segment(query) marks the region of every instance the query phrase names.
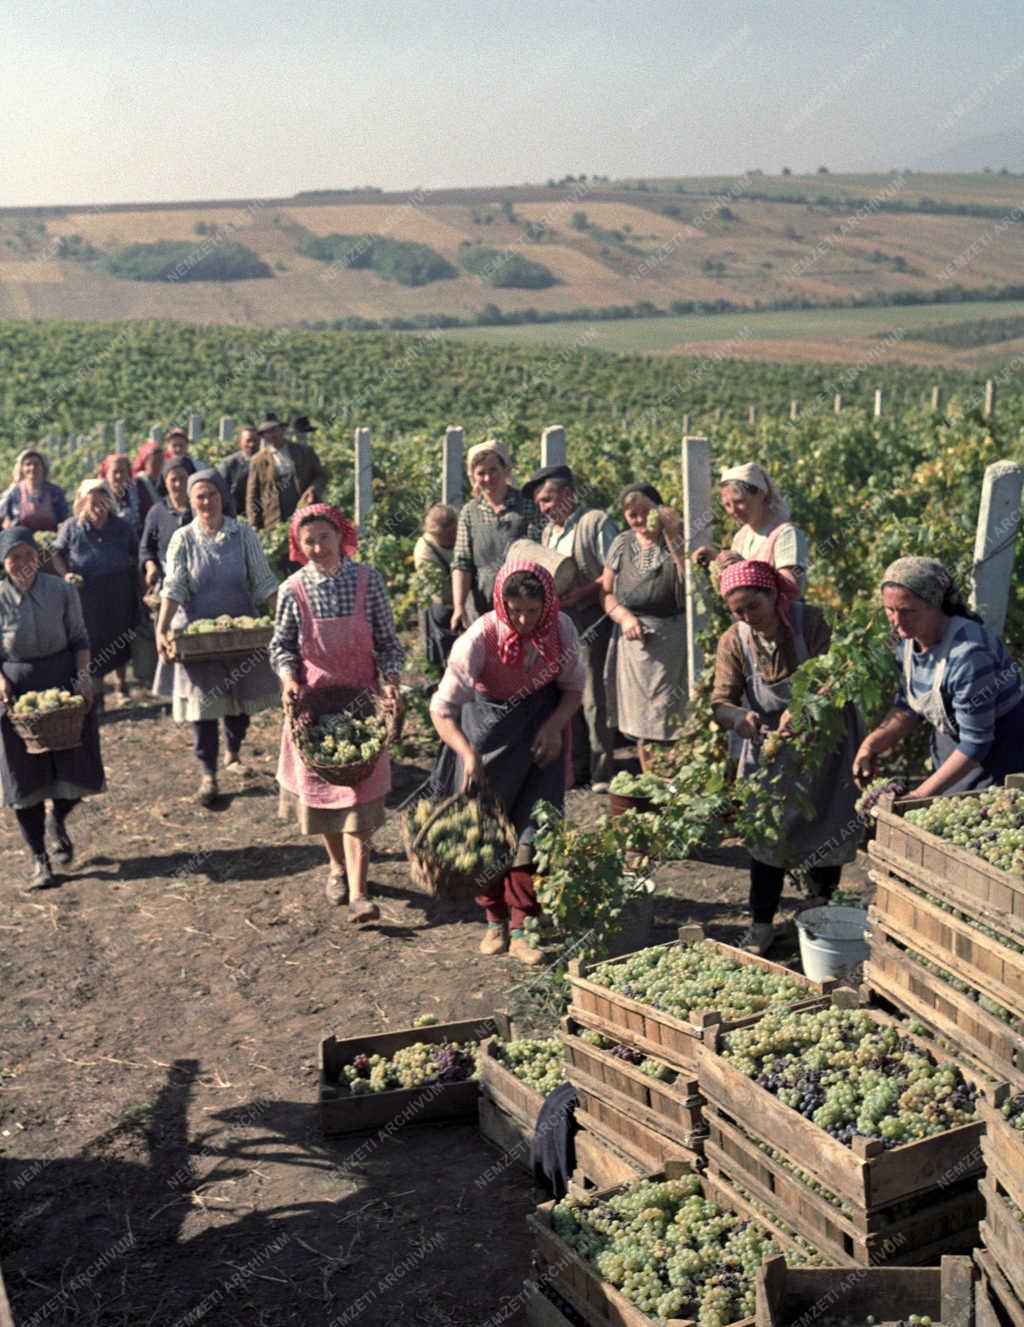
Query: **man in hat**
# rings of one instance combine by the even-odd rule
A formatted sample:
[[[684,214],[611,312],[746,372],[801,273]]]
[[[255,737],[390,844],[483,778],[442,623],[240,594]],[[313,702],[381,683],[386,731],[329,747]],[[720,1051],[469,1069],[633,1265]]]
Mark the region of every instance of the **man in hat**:
[[[316,433],[316,429],[307,416],[301,415],[293,418],[291,422],[290,431],[292,438],[297,441],[304,442],[308,440],[309,436]]]
[[[260,448],[260,437],[255,427],[247,423],[240,428],[237,435],[237,451],[217,464],[217,468],[224,478],[231,493],[236,512],[245,513],[247,504],[247,486],[250,463],[251,459]]]
[[[577,500],[574,475],[566,464],[539,468],[522,487],[523,498],[533,499],[546,521],[540,542],[575,561],[578,571],[575,585],[559,599],[561,608],[572,618],[579,634],[580,657],[586,673],[582,707],[573,718],[573,749],[575,781],[580,786],[590,785],[595,792],[606,792],[614,770],[614,734],[608,727],[604,675],[605,661],[613,625],[601,607],[600,584],[606,556],[619,529],[603,510],[586,507]]]
[[[314,448],[303,442],[286,442],[283,422],[272,412],[268,412],[256,428],[263,446],[250,460],[246,494],[246,511],[248,523],[256,529],[269,529],[289,520],[297,507],[319,501],[326,484],[326,474]]]

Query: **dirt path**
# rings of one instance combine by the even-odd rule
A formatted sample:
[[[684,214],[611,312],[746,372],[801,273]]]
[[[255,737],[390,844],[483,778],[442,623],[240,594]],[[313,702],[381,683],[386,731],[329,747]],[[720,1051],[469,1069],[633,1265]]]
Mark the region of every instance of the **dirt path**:
[[[0,1162],[3,1271],[18,1324],[177,1327],[198,1323],[261,1325],[436,1324],[448,1327],[521,1320],[517,1299],[530,1258],[523,1218],[533,1204],[530,1183],[514,1166],[488,1179],[496,1154],[471,1125],[418,1125],[326,1142],[315,1117],[317,1047],[322,1036],[409,1025],[420,1014],[465,1018],[503,1007],[522,970],[509,959],[484,959],[476,951],[480,923],[474,906],[437,908],[410,888],[394,816],[379,835],[371,875],[383,913],[379,925],[350,930],[322,896],[323,851],[275,819],[278,719],[261,715],[249,745],[254,778],[246,787],[228,782],[220,807],[204,812],[190,801],[197,782],[187,735],[152,708],[106,718],[102,734],[110,791],[77,812],[78,859],[58,888],[30,895],[20,889],[24,860],[11,816],[1,822],[6,868],[0,910],[4,1061],[0,1073]],[[739,855],[726,850],[707,862],[675,864],[661,871],[656,940],[690,916],[725,938],[739,933],[745,882]],[[590,794],[571,794],[571,815],[588,817],[603,809]],[[419,780],[421,770],[397,768],[395,802]]]

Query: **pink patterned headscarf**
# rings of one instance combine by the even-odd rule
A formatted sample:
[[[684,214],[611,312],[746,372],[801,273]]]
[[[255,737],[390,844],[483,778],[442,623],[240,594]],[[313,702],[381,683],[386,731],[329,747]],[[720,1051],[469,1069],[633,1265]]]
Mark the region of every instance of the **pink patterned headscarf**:
[[[790,603],[799,595],[795,586],[768,563],[756,560],[746,560],[729,564],[721,574],[718,586],[720,595],[724,598],[731,592],[740,588],[753,588],[777,591],[777,611],[784,625],[791,630]]]
[[[328,503],[315,503],[296,509],[291,519],[289,529],[289,557],[292,562],[304,565],[309,561],[299,545],[299,530],[303,521],[313,517],[323,519],[336,528],[340,537],[341,553],[350,559],[356,551],[358,538],[355,529],[340,510]]]
[[[557,660],[560,649],[558,622],[560,604],[550,572],[527,558],[506,561],[499,571],[495,582],[493,603],[496,617],[507,629],[506,634],[499,633],[497,649],[502,662],[511,666],[521,665],[526,643],[530,642],[544,660],[552,664]],[[544,607],[534,630],[528,635],[521,634],[509,620],[504,600],[504,586],[510,576],[518,572],[529,572],[537,578],[544,590]]]

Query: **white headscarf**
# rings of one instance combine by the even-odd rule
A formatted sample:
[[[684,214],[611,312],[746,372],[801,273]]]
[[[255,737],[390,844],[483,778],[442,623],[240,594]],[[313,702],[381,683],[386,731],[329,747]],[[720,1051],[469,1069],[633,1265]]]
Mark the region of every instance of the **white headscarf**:
[[[719,482],[720,486],[739,483],[746,484],[765,494],[769,512],[778,521],[789,520],[790,512],[788,505],[775,488],[763,468],[756,463],[744,463],[724,470],[721,474]]]

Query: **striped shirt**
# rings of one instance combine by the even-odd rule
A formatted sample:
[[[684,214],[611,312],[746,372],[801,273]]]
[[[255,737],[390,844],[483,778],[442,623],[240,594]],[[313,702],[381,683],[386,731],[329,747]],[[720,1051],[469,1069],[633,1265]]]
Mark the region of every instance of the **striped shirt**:
[[[958,750],[979,764],[991,751],[997,717],[1010,710],[1014,696],[1020,697],[1024,683],[1020,670],[1001,639],[976,622],[964,619],[954,632],[948,651],[945,672],[940,683],[940,693],[948,721],[955,732]],[[901,642],[901,664],[910,655],[910,689],[916,701],[923,702],[932,690],[937,663],[937,645],[924,650],[917,649],[912,640]],[[909,711],[905,678],[902,672],[896,707]]]
[[[356,605],[358,564],[344,557],[338,570],[332,574],[321,573],[310,563],[298,571],[315,619],[352,616]],[[384,580],[375,569],[369,568],[365,603],[366,615],[370,624],[378,670],[382,676],[399,673],[404,660],[404,651],[397,638],[391,609]],[[270,663],[279,676],[295,672],[301,663],[300,612],[292,584],[292,577],[279,588],[275,632],[270,648]]]

